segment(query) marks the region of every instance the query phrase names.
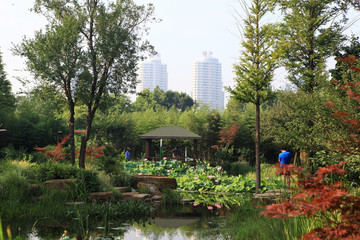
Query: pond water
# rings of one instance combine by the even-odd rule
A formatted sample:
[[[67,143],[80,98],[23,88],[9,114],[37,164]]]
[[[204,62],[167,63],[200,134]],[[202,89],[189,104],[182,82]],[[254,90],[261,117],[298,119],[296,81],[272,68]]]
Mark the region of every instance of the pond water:
[[[215,209],[209,210],[204,206],[199,205],[195,207],[189,203],[184,205],[170,206],[161,205],[157,207],[157,217],[141,222],[130,223],[123,219],[108,223],[108,226],[99,225],[95,227],[90,227],[86,228],[79,225],[78,219],[73,219],[72,222],[63,223],[61,220],[39,219],[35,221],[24,221],[20,223],[8,223],[3,221],[3,227],[9,225],[14,236],[19,235],[24,238],[31,240],[50,239],[60,239],[66,229],[68,236],[77,235],[72,232],[81,229],[90,230],[92,238],[102,239],[141,240],[174,240],[217,239],[230,239],[226,237],[225,219],[228,212],[224,209]],[[105,236],[108,238],[100,238]]]

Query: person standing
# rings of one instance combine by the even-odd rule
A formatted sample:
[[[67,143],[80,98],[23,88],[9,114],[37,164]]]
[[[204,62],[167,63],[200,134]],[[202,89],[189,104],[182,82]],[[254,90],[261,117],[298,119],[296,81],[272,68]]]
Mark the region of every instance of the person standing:
[[[129,147],[128,146],[125,153],[125,157],[128,162],[130,159],[130,154],[131,148]]]
[[[180,150],[179,146],[176,146],[176,148],[172,150],[172,154],[175,159],[180,159],[181,154],[181,150]]]
[[[279,159],[280,167],[284,167],[290,164],[291,162],[291,153],[287,151],[285,147],[282,147],[281,149],[281,153],[279,155]],[[283,180],[285,185],[287,185],[287,187],[290,187],[290,173],[284,172],[283,173]]]

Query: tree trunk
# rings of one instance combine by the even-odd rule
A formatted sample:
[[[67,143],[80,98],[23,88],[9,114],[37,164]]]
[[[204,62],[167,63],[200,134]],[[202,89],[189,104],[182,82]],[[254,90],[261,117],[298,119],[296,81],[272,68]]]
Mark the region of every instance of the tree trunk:
[[[256,106],[256,123],[255,130],[256,128],[255,145],[256,164],[256,193],[259,193],[260,191],[261,179],[260,170],[260,103],[257,103]]]
[[[74,136],[75,134],[74,117],[75,113],[74,106],[75,105],[73,101],[71,101],[69,105],[70,109],[69,123],[70,137],[70,152],[71,164],[74,165],[75,163],[75,140]]]

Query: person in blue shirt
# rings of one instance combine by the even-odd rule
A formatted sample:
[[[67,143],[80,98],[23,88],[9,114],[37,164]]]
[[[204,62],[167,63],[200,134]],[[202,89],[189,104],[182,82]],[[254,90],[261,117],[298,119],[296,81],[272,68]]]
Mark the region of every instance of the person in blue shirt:
[[[279,155],[279,159],[280,167],[283,167],[290,164],[291,157],[291,153],[287,151],[285,147],[282,147],[281,149],[281,153]],[[290,174],[285,174],[284,172],[283,177],[284,184],[290,187]]]
[[[130,154],[131,148],[129,147],[127,147],[125,154],[125,156],[126,160],[130,160]]]

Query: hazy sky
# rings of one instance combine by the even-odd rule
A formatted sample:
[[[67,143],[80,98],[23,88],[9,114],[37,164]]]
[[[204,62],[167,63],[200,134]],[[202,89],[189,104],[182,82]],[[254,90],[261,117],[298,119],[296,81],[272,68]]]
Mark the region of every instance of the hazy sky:
[[[234,8],[241,10],[238,0],[134,0],[140,4],[152,2],[155,7],[155,15],[163,21],[152,25],[148,38],[160,55],[163,64],[167,64],[169,89],[190,94],[192,90],[192,74],[193,62],[201,58],[204,51],[213,52],[213,56],[219,59],[222,65],[222,78],[224,86],[234,85],[233,65],[240,54],[240,35],[236,26],[237,22],[234,17],[235,12]],[[2,52],[8,79],[12,82],[13,92],[18,92],[21,86],[15,77],[26,77],[30,75],[24,71],[24,59],[12,55],[10,49],[13,43],[19,43],[24,35],[31,38],[35,30],[42,28],[46,23],[44,18],[29,11],[35,1],[29,0],[0,0],[0,28],[2,32],[0,39],[0,48]],[[284,71],[279,69],[276,75],[274,86],[280,86],[285,84]],[[355,23],[349,31],[359,36],[360,23]]]

